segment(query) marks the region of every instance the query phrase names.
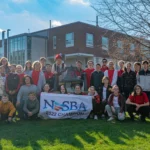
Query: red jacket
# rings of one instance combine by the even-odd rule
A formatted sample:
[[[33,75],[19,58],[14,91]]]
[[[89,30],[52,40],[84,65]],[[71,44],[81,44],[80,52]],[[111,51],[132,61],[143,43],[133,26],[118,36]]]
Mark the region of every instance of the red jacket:
[[[87,68],[87,69],[84,70],[84,71],[86,74],[87,86],[88,89],[90,86],[91,75],[92,73],[95,69],[94,68],[92,69]]]
[[[104,72],[109,69],[108,68],[107,66],[106,66],[102,66],[101,71]]]
[[[22,74],[18,74],[20,79],[20,85],[22,85],[23,81],[23,79],[25,75],[23,72]]]
[[[44,72],[45,78],[46,80],[53,77],[54,74],[51,72],[44,71],[46,72]]]

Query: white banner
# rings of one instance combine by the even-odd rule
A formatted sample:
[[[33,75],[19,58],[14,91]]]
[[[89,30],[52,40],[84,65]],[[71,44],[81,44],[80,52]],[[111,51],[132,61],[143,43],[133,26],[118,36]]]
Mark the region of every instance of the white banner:
[[[141,76],[140,74],[140,81],[139,85],[142,87],[143,91],[150,91],[150,76]]]
[[[64,119],[68,118],[75,119],[86,119],[90,113],[93,108],[92,103],[92,97],[90,96],[71,95],[63,94],[55,94],[45,93],[41,93],[40,105],[40,109],[39,116],[40,117],[44,119]]]

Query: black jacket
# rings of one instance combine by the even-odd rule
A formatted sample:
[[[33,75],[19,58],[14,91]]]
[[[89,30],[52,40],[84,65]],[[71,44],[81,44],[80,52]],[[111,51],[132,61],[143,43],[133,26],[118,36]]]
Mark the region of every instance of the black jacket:
[[[107,88],[106,93],[106,101],[107,101],[109,97],[112,92],[111,93],[112,86],[109,85]],[[103,89],[104,85],[103,84],[100,88],[100,94],[99,92],[101,101],[102,103],[103,95]]]
[[[17,93],[20,87],[20,80],[19,75],[15,73],[16,74],[11,73],[10,72],[6,78],[6,83],[5,81],[6,87],[6,92],[7,92],[11,91],[16,90]]]
[[[96,90],[99,90],[102,85],[102,79],[104,76],[104,74],[101,70],[100,72],[94,71],[91,76],[90,85],[95,87]]]
[[[122,74],[121,82],[122,90],[122,91],[127,90],[133,90],[133,89],[137,82],[136,79],[136,73],[135,72],[131,70],[129,73],[127,71]]]
[[[148,76],[150,76],[150,70],[144,71],[144,70],[143,68],[140,72],[139,70],[139,75]]]

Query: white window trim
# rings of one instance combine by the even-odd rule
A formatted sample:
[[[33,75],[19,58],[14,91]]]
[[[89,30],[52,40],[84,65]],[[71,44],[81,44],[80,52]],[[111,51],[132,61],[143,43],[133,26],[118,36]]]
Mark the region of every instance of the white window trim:
[[[86,47],[93,48],[94,48],[94,35],[89,33],[86,33]],[[92,41],[89,40],[88,42],[88,35],[92,35],[93,37],[93,41],[91,40]]]
[[[74,32],[70,32],[72,33],[67,33],[65,39],[65,44],[67,48],[70,47],[74,47]],[[72,40],[68,40],[67,38],[67,34],[72,34],[73,37]],[[69,42],[71,44],[66,43]]]

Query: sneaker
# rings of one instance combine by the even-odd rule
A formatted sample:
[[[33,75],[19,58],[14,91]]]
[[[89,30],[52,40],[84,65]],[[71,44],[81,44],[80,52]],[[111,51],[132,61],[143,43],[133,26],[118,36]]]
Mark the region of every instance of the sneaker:
[[[105,118],[105,115],[103,113],[101,117],[104,118]]]
[[[94,117],[94,120],[98,120],[98,116],[96,114]]]
[[[111,117],[106,121],[110,121],[115,120],[113,119],[115,118]]]

